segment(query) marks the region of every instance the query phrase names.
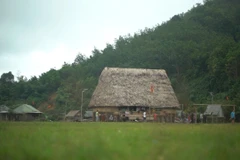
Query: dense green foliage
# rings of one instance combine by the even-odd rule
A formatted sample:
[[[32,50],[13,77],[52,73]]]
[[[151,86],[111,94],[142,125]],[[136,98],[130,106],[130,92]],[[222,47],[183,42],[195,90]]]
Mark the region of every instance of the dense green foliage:
[[[121,36],[115,40],[115,44],[107,44],[103,50],[94,49],[91,56],[87,58],[80,54],[77,55],[75,61],[71,64],[64,64],[60,70],[53,69],[43,74],[39,78],[33,77],[27,81],[24,76],[18,77],[18,81],[14,81],[12,73],[5,73],[1,76],[0,83],[0,104],[4,103],[10,105],[21,103],[29,103],[42,110],[48,113],[59,115],[59,113],[64,113],[71,109],[79,108],[81,104],[81,91],[85,88],[89,89],[84,95],[84,109],[85,109],[97,84],[98,78],[104,67],[150,68],[165,69],[169,76],[180,103],[190,107],[192,103],[210,103],[212,98],[209,92],[213,92],[215,103],[223,103],[240,105],[240,8],[240,4],[238,0],[205,0],[204,5],[198,4],[186,13],[173,16],[170,20],[152,28],[147,28],[138,32],[133,35]],[[229,97],[228,102],[225,97]]]
[[[176,124],[144,123],[74,123],[44,122],[34,123],[30,122],[24,123],[0,123],[0,155],[1,159],[5,159],[24,160],[28,159],[41,160],[50,160],[54,159],[63,160],[69,159],[73,160],[86,159],[93,159],[104,160],[109,159],[124,160],[137,160],[141,159],[150,160],[184,160],[188,159],[201,160],[213,160],[211,159],[224,160],[229,159],[234,160],[238,160],[240,151],[240,137],[239,133],[240,129],[240,125],[224,124],[206,124],[196,125]]]

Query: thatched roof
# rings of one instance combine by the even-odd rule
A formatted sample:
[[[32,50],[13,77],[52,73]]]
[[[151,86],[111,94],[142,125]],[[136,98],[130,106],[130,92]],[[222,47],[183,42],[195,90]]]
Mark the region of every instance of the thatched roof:
[[[41,112],[35,108],[30,105],[24,104],[22,105],[21,105],[13,110],[14,113],[19,114],[34,113],[40,114],[43,112]]]
[[[219,104],[211,104],[213,105],[208,105],[205,112],[204,111],[204,115],[211,115],[219,117],[224,117],[223,111],[221,105]]]
[[[165,70],[155,69],[147,69],[125,68],[106,68],[102,72],[99,78],[98,84],[93,94],[90,102],[89,107],[110,107],[133,106],[137,106],[159,108],[179,108],[179,103],[177,99],[168,77]]]
[[[73,110],[69,111],[67,115],[64,117],[73,117],[77,115],[80,111],[78,110]]]

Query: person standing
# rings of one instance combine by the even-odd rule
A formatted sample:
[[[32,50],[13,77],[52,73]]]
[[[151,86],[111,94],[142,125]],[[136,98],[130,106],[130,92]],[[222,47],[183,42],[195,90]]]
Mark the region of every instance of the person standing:
[[[194,115],[195,114],[191,113],[191,123],[194,123]]]
[[[154,122],[157,122],[157,114],[155,112],[153,116],[154,118]]]
[[[109,117],[109,121],[113,121],[113,116],[112,113]]]
[[[144,111],[143,114],[143,120],[146,121],[146,111]]]
[[[200,116],[200,120],[202,124],[203,122],[203,114],[201,112]]]
[[[99,120],[99,116],[98,109],[95,114],[96,122],[100,121]]]
[[[235,121],[235,111],[234,108],[230,115],[230,118],[233,125]]]

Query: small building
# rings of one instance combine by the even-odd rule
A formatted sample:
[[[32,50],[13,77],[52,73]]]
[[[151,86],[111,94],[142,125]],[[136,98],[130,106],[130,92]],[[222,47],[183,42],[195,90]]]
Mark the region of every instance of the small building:
[[[69,111],[67,115],[65,117],[65,121],[81,121],[81,114],[80,110],[73,110]]]
[[[224,116],[222,108],[220,104],[210,104],[212,105],[208,105],[205,112],[204,113],[205,121],[208,123],[213,123],[224,122],[225,117]]]
[[[84,117],[84,120],[88,120],[88,121],[93,119],[93,111],[88,110],[86,111],[85,111],[84,115],[83,119]]]
[[[10,117],[10,109],[5,105],[0,105],[0,121],[8,121]]]
[[[176,113],[176,109],[180,109],[178,100],[175,94],[165,70],[159,69],[148,69],[126,68],[110,68],[106,67],[102,72],[99,78],[98,84],[92,96],[91,100],[89,104],[89,108],[93,110],[94,116],[96,111],[98,111],[100,115],[100,120],[105,121],[109,121],[111,117],[113,121],[130,120],[143,120],[143,112],[147,113],[146,119],[149,121],[153,120],[153,114],[157,114],[157,120],[167,122],[174,122],[175,117]]]
[[[42,118],[42,112],[41,112],[32,106],[27,104],[22,104],[24,105],[21,105],[13,110],[13,111],[15,118],[16,121],[29,121],[38,120]]]

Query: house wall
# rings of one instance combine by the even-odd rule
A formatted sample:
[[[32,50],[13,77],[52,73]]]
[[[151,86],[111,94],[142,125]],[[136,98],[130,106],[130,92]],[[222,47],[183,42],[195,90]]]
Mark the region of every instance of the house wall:
[[[79,121],[81,120],[81,118],[80,114],[75,115],[77,116],[66,117],[65,120],[66,121],[68,122]]]
[[[0,121],[8,121],[8,113],[0,113]]]
[[[15,116],[15,120],[18,121],[33,121],[39,119],[41,115],[39,114],[16,114]]]
[[[224,117],[210,116],[206,116],[206,123],[224,123],[225,118]]]

